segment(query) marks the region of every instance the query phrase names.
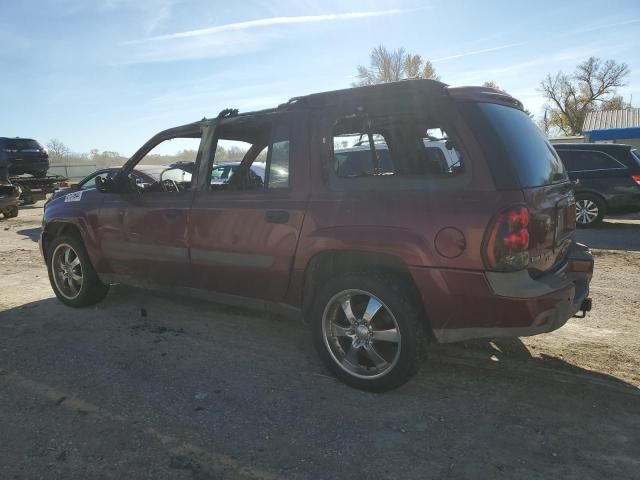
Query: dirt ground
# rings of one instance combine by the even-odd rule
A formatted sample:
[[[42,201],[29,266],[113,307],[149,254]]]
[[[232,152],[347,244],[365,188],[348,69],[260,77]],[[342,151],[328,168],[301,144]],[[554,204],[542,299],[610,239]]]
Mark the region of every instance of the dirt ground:
[[[37,246],[42,208],[22,208],[18,218],[0,221],[0,402],[0,479],[237,479],[431,479],[503,478],[508,479],[638,478],[640,465],[640,221],[637,216],[608,221],[601,229],[579,233],[580,239],[598,248],[592,291],[594,310],[586,319],[573,319],[557,332],[530,338],[476,342],[434,347],[418,376],[404,387],[386,394],[370,394],[350,389],[328,376],[317,358],[303,323],[184,298],[173,299],[149,292],[118,287],[96,308],[75,310],[64,307],[53,296]]]

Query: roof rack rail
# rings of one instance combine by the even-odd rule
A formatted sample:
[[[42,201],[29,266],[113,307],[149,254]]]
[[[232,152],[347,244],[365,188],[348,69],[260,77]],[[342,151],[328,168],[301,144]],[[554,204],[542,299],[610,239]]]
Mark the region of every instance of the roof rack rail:
[[[286,106],[292,105],[299,102],[300,101],[306,97],[304,96],[298,96],[290,98],[287,102],[278,105],[277,109],[288,107]]]

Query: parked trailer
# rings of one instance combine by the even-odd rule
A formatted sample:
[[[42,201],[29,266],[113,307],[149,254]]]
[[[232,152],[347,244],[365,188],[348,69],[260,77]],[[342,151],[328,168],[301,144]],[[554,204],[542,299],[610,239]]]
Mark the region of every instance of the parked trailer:
[[[65,177],[56,175],[37,178],[25,175],[9,177],[11,183],[20,187],[22,191],[20,198],[21,205],[31,205],[37,202],[37,201],[46,199],[46,195],[54,192],[59,183],[68,181]]]

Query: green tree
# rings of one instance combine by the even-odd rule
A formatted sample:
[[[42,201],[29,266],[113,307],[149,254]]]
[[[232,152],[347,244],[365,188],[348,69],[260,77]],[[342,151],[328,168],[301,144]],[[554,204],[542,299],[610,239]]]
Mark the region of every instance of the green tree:
[[[373,49],[370,56],[370,63],[368,67],[360,64],[357,68],[357,81],[354,85],[359,86],[393,82],[409,78],[420,78],[440,80],[431,62],[423,59],[420,55],[407,53],[403,47],[393,51],[389,51],[386,47],[380,45]]]
[[[630,72],[626,63],[619,63],[613,60],[604,61],[595,57],[591,57],[578,65],[572,74],[566,74],[561,71],[554,75],[549,74],[541,83],[539,89],[548,101],[545,106],[546,126],[547,130],[557,130],[567,135],[581,135],[584,120],[588,112],[596,110],[606,110],[617,109],[626,107],[625,101],[617,94],[617,88],[626,85],[625,81]]]

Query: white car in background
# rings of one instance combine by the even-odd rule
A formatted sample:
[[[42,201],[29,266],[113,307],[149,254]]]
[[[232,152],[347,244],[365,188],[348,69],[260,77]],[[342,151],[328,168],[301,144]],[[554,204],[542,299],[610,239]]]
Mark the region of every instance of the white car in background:
[[[334,151],[334,168],[342,177],[357,176],[364,174],[369,175],[373,174],[373,160],[371,156],[369,142],[361,141],[350,147],[342,148],[336,147]],[[461,168],[460,153],[452,146],[448,148],[447,139],[430,137],[423,140],[425,148],[425,156],[432,169],[436,169],[444,173],[450,173],[457,168]],[[385,142],[375,141],[374,146],[378,156],[380,174],[394,174],[394,169],[389,154],[388,146]]]
[[[226,184],[240,166],[241,162],[230,162],[226,163],[222,163],[212,168],[211,185],[219,185]],[[261,178],[264,183],[265,177],[266,163],[262,162],[254,162],[250,168],[253,173]]]

